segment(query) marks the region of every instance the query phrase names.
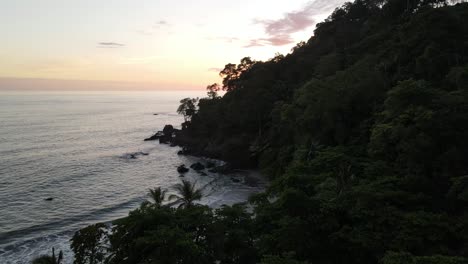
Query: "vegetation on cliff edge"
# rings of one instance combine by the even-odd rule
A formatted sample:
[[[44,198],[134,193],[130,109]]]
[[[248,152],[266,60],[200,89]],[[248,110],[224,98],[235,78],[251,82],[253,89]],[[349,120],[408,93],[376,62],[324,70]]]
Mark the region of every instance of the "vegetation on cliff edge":
[[[108,263],[226,263],[291,263],[337,264],[468,263],[468,3],[448,5],[444,0],[358,0],[335,10],[331,16],[317,26],[313,37],[307,42],[300,43],[287,56],[279,55],[265,62],[245,58],[238,64],[228,64],[221,73],[223,83],[208,86],[209,97],[197,101],[186,99],[187,106],[179,109],[187,117],[177,141],[190,153],[210,156],[226,160],[238,167],[258,167],[273,181],[267,191],[251,199],[252,213],[242,204],[214,210],[196,204],[176,209],[146,204],[115,223],[114,232],[107,240],[100,236],[90,247],[106,251]],[[227,91],[223,97],[217,95],[220,89]],[[73,241],[85,235],[78,232]],[[74,263],[91,263],[82,261],[77,258]]]

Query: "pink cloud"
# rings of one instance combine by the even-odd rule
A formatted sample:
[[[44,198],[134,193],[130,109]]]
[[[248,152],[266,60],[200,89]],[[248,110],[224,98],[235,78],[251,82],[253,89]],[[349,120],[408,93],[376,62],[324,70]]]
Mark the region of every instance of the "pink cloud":
[[[220,68],[212,67],[214,68],[209,68],[208,71],[213,72],[220,72],[224,69]]]
[[[255,19],[253,23],[262,25],[264,27],[264,31],[267,37],[263,38],[253,39],[244,47],[251,47],[271,45],[272,46],[281,46],[293,43],[294,41],[291,35],[297,32],[303,31],[315,25],[317,21],[313,20],[313,16],[325,14],[329,13],[337,7],[341,5],[346,1],[342,0],[316,0],[304,6],[302,9],[286,13],[280,18],[275,20]]]
[[[272,36],[272,37],[256,39],[250,40],[249,44],[245,45],[244,47],[249,47],[270,46],[281,46],[293,43],[296,42],[288,35],[280,35],[276,36]]]

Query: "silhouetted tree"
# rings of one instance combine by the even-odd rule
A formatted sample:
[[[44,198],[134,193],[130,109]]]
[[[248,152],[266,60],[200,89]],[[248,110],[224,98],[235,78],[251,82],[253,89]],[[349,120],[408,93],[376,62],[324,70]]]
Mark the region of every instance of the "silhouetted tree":
[[[219,98],[218,93],[221,89],[220,85],[216,83],[210,85],[208,85],[206,89],[207,89],[207,94],[209,98],[214,99]]]
[[[169,197],[170,200],[175,199],[177,200],[175,201],[180,203],[180,207],[188,207],[192,206],[194,201],[200,200],[203,196],[203,194],[201,190],[196,188],[194,183],[190,183],[190,181],[186,180],[182,180],[182,183],[180,183],[175,186],[175,190],[177,191],[177,194],[174,194]]]
[[[167,190],[163,190],[159,187],[152,189],[149,190],[149,195],[153,201],[153,204],[158,207],[160,207],[165,199],[166,194]]]
[[[64,252],[60,251],[58,256],[55,256],[55,250],[56,249],[52,248],[52,254],[51,256],[47,256],[47,255],[36,258],[32,261],[32,264],[61,264],[63,260],[63,253]]]
[[[196,107],[197,101],[198,103],[198,98],[185,98],[180,101],[180,105],[177,110],[177,113],[183,115],[186,122],[189,121],[196,112],[197,111]]]

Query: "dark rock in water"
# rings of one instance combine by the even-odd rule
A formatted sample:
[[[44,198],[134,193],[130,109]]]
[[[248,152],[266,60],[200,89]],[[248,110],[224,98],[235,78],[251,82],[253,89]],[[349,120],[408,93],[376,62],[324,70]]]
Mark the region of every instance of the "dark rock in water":
[[[185,173],[189,171],[189,169],[185,167],[185,165],[183,164],[177,167],[177,171],[180,173]]]
[[[170,143],[171,139],[170,137],[164,136],[159,138],[159,143],[162,144],[166,144]]]
[[[170,125],[165,125],[162,131],[159,131],[154,135],[149,138],[145,139],[145,141],[155,140],[159,140],[160,145],[161,144],[171,144],[171,146],[176,146],[176,136],[181,133],[179,132],[182,130],[176,129],[171,125],[169,124]]]
[[[206,168],[214,168],[215,167],[215,163],[211,162],[207,162],[206,164]]]
[[[182,150],[178,151],[177,154],[180,155],[185,155],[189,154],[189,151],[184,147],[183,146]]]
[[[148,138],[144,139],[144,141],[147,141],[156,140],[162,137],[163,136],[164,136],[163,132],[161,131],[159,131],[152,136]]]
[[[205,166],[199,162],[197,162],[193,164],[189,167],[197,171],[205,169]]]
[[[162,134],[159,138],[159,143],[162,144],[167,144],[172,143],[173,137],[174,132],[175,130],[172,125],[165,125],[163,129]]]
[[[156,116],[160,114],[157,113],[152,114]]]
[[[237,178],[231,177],[231,180],[236,183],[239,183],[241,180]]]
[[[171,134],[175,131],[174,130],[173,126],[169,124],[170,125],[165,125],[162,132],[165,134],[163,135],[173,135]]]
[[[48,198],[43,199],[46,201],[51,201],[55,198],[50,197]]]
[[[128,153],[120,157],[127,159],[136,159],[140,156],[148,156],[149,154],[149,153],[138,151],[140,152]]]

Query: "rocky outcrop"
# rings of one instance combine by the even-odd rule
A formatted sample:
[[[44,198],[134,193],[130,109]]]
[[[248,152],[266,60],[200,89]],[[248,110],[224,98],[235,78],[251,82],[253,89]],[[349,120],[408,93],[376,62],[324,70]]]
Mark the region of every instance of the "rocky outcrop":
[[[189,167],[196,171],[204,170],[205,168],[205,167],[202,163],[198,162],[197,162],[193,164]]]
[[[152,136],[148,138],[144,139],[144,141],[147,141],[156,140],[165,135],[163,133],[162,131],[159,131]]]
[[[172,146],[176,146],[175,142],[174,138],[175,139],[177,135],[180,131],[179,129],[175,129],[172,125],[168,124],[170,125],[165,125],[162,131],[157,132],[152,136],[148,138],[144,139],[144,141],[159,140],[159,143],[164,144],[169,144]]]
[[[186,173],[190,170],[183,164],[177,167],[177,171],[182,174]]]

